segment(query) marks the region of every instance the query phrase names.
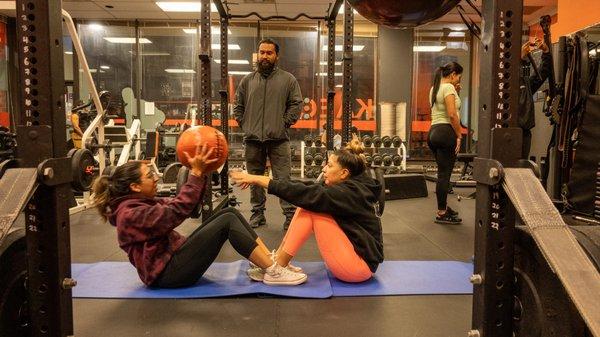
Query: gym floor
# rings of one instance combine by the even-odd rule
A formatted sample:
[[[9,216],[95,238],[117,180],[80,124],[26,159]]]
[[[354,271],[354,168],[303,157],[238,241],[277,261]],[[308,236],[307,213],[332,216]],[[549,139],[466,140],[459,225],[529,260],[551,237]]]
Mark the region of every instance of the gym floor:
[[[208,336],[212,337],[229,336],[316,336],[390,336],[463,337],[470,328],[472,300],[471,295],[433,295],[429,296],[341,297],[322,300],[306,299],[242,297],[214,299],[187,299],[183,300],[145,299],[116,300],[96,299],[74,299],[74,319],[75,335],[88,337],[123,336],[131,337],[144,336]],[[456,195],[449,195],[449,205],[460,212],[464,224],[457,226],[435,225],[433,217],[436,206],[433,182],[428,182],[429,197],[423,198],[387,201],[383,218],[385,260],[447,260],[470,261],[473,254],[475,200],[457,201]],[[128,261],[126,254],[118,247],[115,229],[101,220],[93,209],[71,216],[71,234],[72,262],[77,263],[90,263],[102,261]],[[275,248],[283,236],[282,225],[284,220],[277,198],[270,196],[267,205],[267,225],[258,229],[258,233],[269,247]],[[297,257],[297,261],[317,261],[321,259],[314,239],[310,239]],[[250,216],[249,192],[235,189],[234,193],[242,203],[239,208],[246,217]],[[227,242],[218,258],[217,262],[227,262],[241,259]],[[198,220],[191,219],[177,229],[186,236],[197,226]],[[474,188],[455,188],[455,192],[467,196]]]

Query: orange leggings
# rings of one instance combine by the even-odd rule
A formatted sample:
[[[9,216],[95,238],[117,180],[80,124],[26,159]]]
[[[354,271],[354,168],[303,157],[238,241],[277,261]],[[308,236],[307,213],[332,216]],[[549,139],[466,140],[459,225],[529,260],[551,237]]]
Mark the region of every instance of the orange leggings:
[[[294,256],[309,237],[314,232],[318,247],[325,263],[328,268],[335,277],[346,282],[362,282],[371,278],[373,274],[364,260],[355,252],[352,244],[334,219],[328,214],[311,212],[297,207],[296,212],[291,222],[282,246],[282,250],[290,256]]]

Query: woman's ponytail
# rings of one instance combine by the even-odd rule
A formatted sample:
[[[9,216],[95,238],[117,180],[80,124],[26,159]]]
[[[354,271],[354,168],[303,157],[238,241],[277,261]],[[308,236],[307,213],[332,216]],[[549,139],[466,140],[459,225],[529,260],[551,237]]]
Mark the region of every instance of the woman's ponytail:
[[[463,73],[463,67],[459,63],[455,62],[449,62],[436,70],[433,82],[431,96],[431,107],[435,106],[437,96],[441,83],[441,79],[445,77],[449,76],[453,73],[459,75]]]
[[[101,215],[106,221],[110,212],[109,206],[111,201],[116,198],[127,195],[131,193],[130,184],[141,182],[141,174],[140,170],[143,163],[140,161],[131,161],[118,167],[105,170],[104,174],[96,178],[91,189],[91,197],[92,203]]]
[[[432,87],[431,98],[431,105],[432,109],[434,105],[436,101],[437,93],[439,89],[441,81],[443,69],[443,67],[438,67],[435,73],[435,74]]]

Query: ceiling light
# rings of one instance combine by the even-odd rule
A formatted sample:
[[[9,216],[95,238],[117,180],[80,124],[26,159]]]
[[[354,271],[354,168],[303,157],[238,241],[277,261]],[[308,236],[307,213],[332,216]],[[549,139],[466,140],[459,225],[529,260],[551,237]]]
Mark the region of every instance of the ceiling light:
[[[353,47],[353,51],[361,51],[366,47],[363,45],[354,45]],[[335,51],[343,51],[343,46],[341,45],[336,45],[335,47]],[[328,45],[324,45],[322,49],[323,51],[327,51],[328,49]]]
[[[237,44],[229,44],[228,46],[228,50],[239,50],[241,49],[239,45]],[[220,50],[221,46],[220,44],[212,44],[211,47],[214,50]]]
[[[170,73],[180,73],[191,74],[195,74],[196,72],[192,69],[165,69],[165,72]]]
[[[96,31],[100,31],[104,29],[104,27],[102,25],[95,23],[88,25],[89,29]]]
[[[104,37],[104,39],[111,43],[131,44],[135,44],[136,43],[136,39],[131,37]],[[139,41],[140,44],[147,44],[152,43],[149,39],[145,38],[140,38]]]
[[[16,1],[0,1],[0,10],[15,10],[16,8]]]
[[[321,76],[326,77],[327,75],[327,73],[326,72],[323,72],[315,74],[318,76]],[[341,73],[334,73],[334,76],[339,76],[337,77],[344,75]]]
[[[327,66],[328,64],[328,62],[326,61],[322,61],[321,60],[320,65],[324,65]],[[333,63],[337,66],[342,65],[342,62],[340,61]]]
[[[452,31],[447,35],[450,37],[465,37],[465,32],[463,31]]]
[[[445,47],[447,46],[414,46],[413,49],[414,52],[440,52],[447,48]]]
[[[102,69],[108,70],[109,68],[110,70],[110,66],[102,65],[99,67]]]
[[[246,65],[250,64],[249,61],[244,59],[236,60],[229,59],[228,62],[228,64],[237,64]],[[220,64],[221,64],[221,60],[219,59],[214,59],[215,63]]]
[[[197,29],[193,28],[184,28],[183,31],[187,34],[197,34]],[[220,28],[218,27],[212,27],[211,30],[211,34],[214,35],[220,35]],[[228,27],[228,35],[231,35],[232,33],[232,32]]]
[[[143,52],[139,54],[142,56],[169,56],[172,54],[165,52]],[[135,51],[129,51],[130,54],[135,55]]]
[[[201,2],[156,2],[156,6],[157,5],[165,12],[201,12]],[[217,7],[211,2],[211,12],[217,12]]]
[[[64,53],[68,55],[73,55],[73,52],[71,51],[65,51]]]
[[[246,75],[252,73],[249,71],[229,71],[228,73],[231,75]]]

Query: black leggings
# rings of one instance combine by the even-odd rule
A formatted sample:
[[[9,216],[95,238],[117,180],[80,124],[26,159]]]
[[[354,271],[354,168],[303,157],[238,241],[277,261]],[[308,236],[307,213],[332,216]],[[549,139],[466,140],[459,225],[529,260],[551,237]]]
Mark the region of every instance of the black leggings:
[[[436,191],[438,210],[445,210],[447,206],[447,197],[450,185],[450,179],[456,158],[455,150],[456,146],[456,135],[453,128],[450,124],[435,124],[430,128],[428,139],[428,145],[435,157],[438,168]]]
[[[257,235],[242,215],[235,208],[226,208],[216,213],[208,219],[190,235],[180,249],[176,251],[159,277],[152,285],[153,287],[169,288],[184,287],[194,285],[202,276],[217,257],[224,243],[229,240],[234,249],[243,257],[248,258],[257,246]]]

